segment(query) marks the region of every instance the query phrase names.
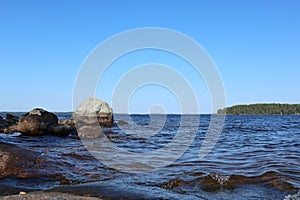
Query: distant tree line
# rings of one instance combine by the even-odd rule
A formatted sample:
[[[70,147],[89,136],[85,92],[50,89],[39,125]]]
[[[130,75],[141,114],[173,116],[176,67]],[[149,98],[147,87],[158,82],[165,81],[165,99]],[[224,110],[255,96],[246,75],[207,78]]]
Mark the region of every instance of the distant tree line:
[[[216,112],[219,114],[224,114],[226,110],[226,114],[230,114],[239,115],[243,114],[256,115],[263,115],[276,114],[280,115],[291,114],[300,114],[300,104],[277,104],[273,103],[275,104],[260,104],[240,105],[236,105],[231,107],[227,107],[223,109],[220,109]]]

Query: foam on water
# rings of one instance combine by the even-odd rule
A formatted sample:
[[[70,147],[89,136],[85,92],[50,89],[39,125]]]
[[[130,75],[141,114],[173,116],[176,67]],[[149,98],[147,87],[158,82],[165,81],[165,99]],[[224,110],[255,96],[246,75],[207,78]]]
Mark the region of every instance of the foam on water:
[[[222,185],[226,184],[229,180],[230,179],[230,175],[226,175],[215,173],[217,174],[210,174],[210,176],[220,184]]]
[[[294,194],[290,194],[284,197],[284,200],[300,200],[300,191],[297,192],[299,193]]]

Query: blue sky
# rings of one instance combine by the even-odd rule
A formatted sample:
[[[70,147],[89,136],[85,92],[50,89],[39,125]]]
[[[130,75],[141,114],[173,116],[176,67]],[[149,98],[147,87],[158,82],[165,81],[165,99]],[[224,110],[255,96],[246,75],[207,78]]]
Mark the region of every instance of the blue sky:
[[[204,47],[216,64],[223,79],[227,100],[227,105],[255,103],[262,102],[299,103],[300,51],[300,2],[296,0],[278,1],[186,1],[147,1],[71,0],[31,1],[0,0],[0,63],[1,85],[0,111],[27,111],[35,107],[42,107],[51,111],[69,111],[73,110],[72,99],[73,89],[77,74],[83,61],[97,45],[114,34],[131,29],[145,27],[159,27],[172,29],[184,33],[195,40]],[[130,102],[130,112],[148,112],[152,105],[160,104],[165,105],[166,112],[178,112],[178,106],[174,97],[170,92],[154,85],[150,85],[136,92]],[[202,87],[194,88],[201,103],[200,108],[201,112],[211,112],[209,94],[206,90],[200,77],[199,82]],[[96,94],[100,98],[110,102],[111,98],[112,79],[104,78]],[[134,58],[141,57],[138,53],[132,60],[125,59],[123,64],[121,58],[119,64],[131,66],[153,61],[146,59],[131,63]],[[153,57],[157,63],[169,57],[163,54],[157,56],[155,52],[145,52]],[[111,69],[111,78],[113,74],[122,75],[122,70],[116,67]],[[193,75],[186,71],[193,87]],[[168,63],[175,64],[176,58]]]

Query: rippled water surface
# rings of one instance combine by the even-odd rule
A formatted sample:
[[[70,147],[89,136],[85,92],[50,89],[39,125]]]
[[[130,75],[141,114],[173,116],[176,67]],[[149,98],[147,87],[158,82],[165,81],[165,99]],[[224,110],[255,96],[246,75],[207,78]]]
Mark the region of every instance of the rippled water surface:
[[[0,142],[14,144],[25,149],[34,151],[39,153],[39,159],[45,162],[34,165],[31,170],[39,171],[40,175],[36,177],[26,178],[9,177],[0,180],[0,184],[13,187],[36,189],[49,189],[63,185],[98,183],[111,185],[148,193],[164,199],[198,199],[283,199],[286,195],[296,193],[300,187],[300,116],[296,115],[260,116],[227,116],[222,133],[212,151],[205,158],[199,158],[199,152],[211,119],[211,115],[191,115],[186,118],[192,123],[186,123],[181,127],[186,134],[195,134],[195,138],[182,156],[168,166],[143,173],[124,173],[107,164],[102,163],[91,155],[98,152],[96,148],[90,153],[79,138],[74,136],[64,137],[43,136],[39,137],[25,137],[18,134],[10,135],[0,134]],[[137,153],[153,152],[164,147],[174,139],[181,125],[183,116],[179,115],[158,116],[138,115],[132,115],[129,121],[124,115],[116,115],[115,120],[120,125],[104,130],[105,134],[115,146],[125,151]],[[111,154],[111,159],[117,159],[126,164],[127,156]],[[97,140],[91,140],[84,143],[96,146]],[[130,166],[133,170],[140,167],[137,163]],[[200,124],[192,124],[195,118],[200,119]],[[163,153],[157,160],[167,159]],[[146,165],[149,160],[143,160],[141,164]],[[105,152],[106,156],[111,152]]]

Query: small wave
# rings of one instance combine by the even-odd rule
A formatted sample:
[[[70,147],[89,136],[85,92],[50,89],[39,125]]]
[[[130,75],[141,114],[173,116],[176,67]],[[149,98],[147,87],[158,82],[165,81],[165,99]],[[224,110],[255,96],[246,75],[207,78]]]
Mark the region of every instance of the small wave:
[[[215,192],[227,190],[232,190],[237,188],[244,184],[265,185],[270,186],[277,189],[281,191],[287,191],[292,192],[297,191],[295,187],[289,182],[288,178],[285,178],[281,173],[270,171],[258,176],[249,176],[251,177],[240,175],[228,175],[220,173],[212,173],[205,175],[201,172],[197,173],[193,172],[188,178],[182,179],[174,179],[160,185],[162,187],[166,189],[173,189],[177,188],[178,189],[184,187],[193,187],[197,185],[203,190],[209,192]]]
[[[175,179],[171,180],[168,182],[161,184],[160,187],[167,189],[172,189],[176,187],[179,187],[183,185],[187,185],[188,183],[183,180],[178,179]]]
[[[230,177],[230,175],[226,175],[215,173],[217,174],[210,174],[211,177],[215,180],[222,185],[223,185],[229,181]]]
[[[298,191],[298,193],[292,195],[290,194],[284,197],[284,200],[300,200],[300,191]]]

